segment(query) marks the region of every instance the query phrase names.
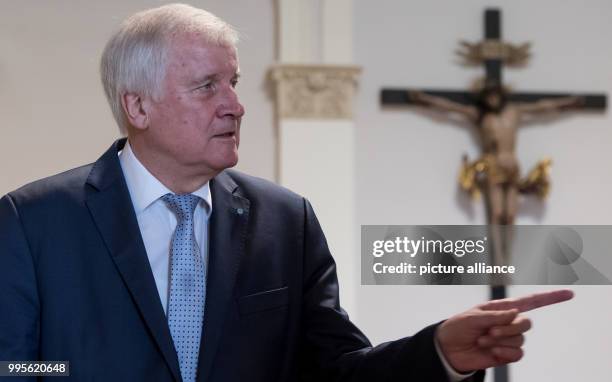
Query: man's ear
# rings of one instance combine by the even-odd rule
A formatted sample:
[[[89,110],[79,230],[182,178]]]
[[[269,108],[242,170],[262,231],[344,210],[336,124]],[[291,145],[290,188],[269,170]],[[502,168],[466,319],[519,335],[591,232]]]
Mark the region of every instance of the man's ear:
[[[149,117],[148,112],[149,110],[143,97],[136,93],[124,93],[121,98],[121,102],[127,119],[131,126],[139,130],[144,130],[148,128],[149,124]]]

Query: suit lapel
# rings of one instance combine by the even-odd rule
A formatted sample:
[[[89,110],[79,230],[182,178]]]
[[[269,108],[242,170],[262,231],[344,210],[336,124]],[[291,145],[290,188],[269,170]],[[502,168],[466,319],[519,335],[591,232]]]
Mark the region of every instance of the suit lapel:
[[[120,165],[117,154],[125,143],[125,139],[116,142],[94,165],[86,182],[97,190],[90,193],[86,200],[87,206],[122,278],[176,381],[181,381],[178,360],[173,344],[166,317],[160,302],[154,279],[146,253],[131,200]]]
[[[212,369],[214,358],[223,332],[223,328],[228,307],[231,303],[235,284],[241,258],[244,252],[249,214],[249,201],[238,194],[236,185],[227,173],[223,172],[211,181],[211,187],[213,206],[210,224],[210,235],[207,289],[205,315],[198,367],[198,381],[206,381]]]

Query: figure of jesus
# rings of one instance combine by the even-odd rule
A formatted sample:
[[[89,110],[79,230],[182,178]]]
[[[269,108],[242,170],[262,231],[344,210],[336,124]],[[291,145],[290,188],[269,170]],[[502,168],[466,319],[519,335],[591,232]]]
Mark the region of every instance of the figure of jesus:
[[[504,88],[497,81],[487,81],[480,92],[475,105],[467,105],[417,91],[409,91],[410,100],[419,105],[442,111],[460,114],[477,126],[483,155],[475,162],[471,164],[464,163],[464,170],[469,167],[475,175],[474,186],[484,193],[487,208],[488,222],[492,227],[493,250],[492,259],[494,265],[507,265],[509,261],[510,230],[499,226],[513,225],[517,209],[518,196],[520,192],[526,193],[533,192],[544,193],[547,188],[547,182],[544,178],[548,162],[541,163],[526,180],[521,181],[518,161],[515,152],[517,130],[524,116],[542,113],[552,113],[581,106],[584,102],[583,97],[550,98],[528,103],[508,102],[508,95]]]

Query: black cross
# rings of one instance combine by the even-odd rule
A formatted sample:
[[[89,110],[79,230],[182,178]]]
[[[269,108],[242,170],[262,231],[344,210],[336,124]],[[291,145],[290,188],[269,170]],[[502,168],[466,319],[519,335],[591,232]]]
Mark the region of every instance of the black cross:
[[[484,64],[487,82],[492,81],[502,84],[502,68],[504,64],[513,64],[513,57],[503,57],[505,53],[498,50],[512,50],[512,46],[501,41],[501,12],[497,9],[486,9],[485,14],[485,41],[478,46],[484,50],[489,50],[489,55],[484,55],[477,61]],[[510,93],[507,99],[511,102],[532,102],[544,98],[556,98],[572,96],[580,96],[584,98],[584,103],[580,106],[585,109],[598,110],[606,109],[606,95],[602,94],[553,93],[537,92],[527,93]],[[413,104],[409,96],[409,91],[414,89],[394,89],[390,88],[381,90],[381,101],[384,106],[392,106]],[[441,97],[464,104],[475,104],[477,100],[477,94],[471,92],[451,90],[435,90],[421,89],[422,92]]]
[[[529,44],[515,45],[502,42],[501,32],[501,13],[499,9],[486,9],[484,20],[485,38],[483,42],[476,44],[463,43],[463,55],[467,62],[473,64],[483,64],[486,72],[485,83],[492,83],[503,84],[502,71],[504,64],[508,65],[521,64],[525,62],[529,55]],[[410,91],[418,91],[467,105],[476,105],[478,101],[478,94],[471,92],[451,90],[409,89],[399,89],[382,89],[381,94],[381,102],[383,106],[398,106],[414,104],[410,96]],[[602,110],[606,109],[607,99],[605,94],[548,93],[547,93],[544,92],[508,93],[508,102],[534,102],[544,98],[557,98],[573,96],[580,96],[584,101],[581,105],[581,109]],[[508,382],[508,366],[496,367],[494,373],[496,382]],[[491,299],[497,299],[506,298],[506,290],[504,286],[493,286],[491,290]]]

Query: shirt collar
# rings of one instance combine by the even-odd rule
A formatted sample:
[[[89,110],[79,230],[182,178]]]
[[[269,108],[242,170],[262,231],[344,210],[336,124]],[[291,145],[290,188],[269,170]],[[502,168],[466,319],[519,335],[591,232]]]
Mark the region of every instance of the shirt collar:
[[[147,170],[134,154],[128,141],[119,153],[119,159],[136,214],[138,215],[152,204],[163,196],[172,192]],[[210,189],[210,182],[206,182],[202,187],[192,193],[203,200],[207,217],[210,217],[212,210],[212,197]]]

